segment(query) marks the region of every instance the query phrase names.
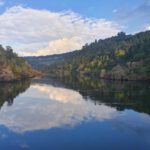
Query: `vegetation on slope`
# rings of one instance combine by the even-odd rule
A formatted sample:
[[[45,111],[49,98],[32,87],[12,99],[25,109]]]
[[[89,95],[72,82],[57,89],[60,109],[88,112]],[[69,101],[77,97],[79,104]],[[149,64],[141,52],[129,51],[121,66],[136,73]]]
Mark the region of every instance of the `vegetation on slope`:
[[[58,62],[49,66],[46,70],[48,70],[49,74],[52,76],[64,77],[71,76],[90,76],[110,79],[129,80],[150,80],[150,31],[145,31],[147,32],[142,32],[135,35],[126,35],[126,34],[122,32],[120,33],[116,36],[102,40],[97,40],[89,45],[87,44],[74,56],[62,62]]]
[[[9,46],[5,47],[7,48],[5,50],[0,44],[0,81],[10,81],[24,79],[22,78],[27,78],[35,76],[37,72],[34,70],[32,68],[25,60],[19,57],[18,57],[16,53],[13,53],[13,51],[11,47]]]

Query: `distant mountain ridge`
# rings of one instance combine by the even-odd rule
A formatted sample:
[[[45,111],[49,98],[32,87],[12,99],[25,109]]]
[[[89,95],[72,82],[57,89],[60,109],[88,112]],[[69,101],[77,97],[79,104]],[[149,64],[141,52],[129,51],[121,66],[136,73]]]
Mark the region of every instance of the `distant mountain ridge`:
[[[34,56],[22,57],[29,62],[32,66],[34,69],[44,70],[51,65],[52,65],[59,62],[63,62],[70,58],[75,56],[78,52],[79,51],[74,51],[72,52],[60,54],[58,54],[43,56]]]

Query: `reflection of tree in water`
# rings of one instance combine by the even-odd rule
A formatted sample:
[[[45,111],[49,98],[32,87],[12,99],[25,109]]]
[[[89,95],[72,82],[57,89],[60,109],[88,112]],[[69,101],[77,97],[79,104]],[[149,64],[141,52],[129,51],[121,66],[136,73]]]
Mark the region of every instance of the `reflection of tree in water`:
[[[6,101],[8,103],[8,105],[12,105],[13,103],[14,98],[16,98],[19,94],[24,92],[28,89],[30,85],[30,81],[19,81],[21,82],[11,83],[0,83],[0,109]]]
[[[81,95],[83,95],[86,100],[88,96],[89,98],[93,100],[95,104],[99,104],[103,103],[112,107],[115,107],[116,109],[121,111],[125,109],[133,109],[139,112],[143,112],[149,114],[150,116],[150,83],[140,82],[128,82],[112,81],[95,79],[87,78],[74,79],[70,79],[66,78],[68,79],[61,79],[61,82],[67,86],[65,87],[68,87],[79,91]]]

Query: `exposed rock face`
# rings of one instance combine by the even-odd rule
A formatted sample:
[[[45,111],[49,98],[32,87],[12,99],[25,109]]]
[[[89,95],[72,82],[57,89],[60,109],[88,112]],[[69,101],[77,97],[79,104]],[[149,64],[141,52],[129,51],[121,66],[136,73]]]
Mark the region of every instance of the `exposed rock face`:
[[[27,72],[21,72],[23,73],[16,76],[13,72],[12,69],[8,66],[1,66],[0,69],[0,82],[7,82],[19,80],[26,78],[31,78],[35,76],[39,76],[42,74],[39,72],[34,70],[30,70],[30,73],[29,71]]]
[[[0,69],[0,81],[10,81],[15,80],[15,77],[13,73],[10,69],[11,68],[5,67],[7,68],[4,67]]]

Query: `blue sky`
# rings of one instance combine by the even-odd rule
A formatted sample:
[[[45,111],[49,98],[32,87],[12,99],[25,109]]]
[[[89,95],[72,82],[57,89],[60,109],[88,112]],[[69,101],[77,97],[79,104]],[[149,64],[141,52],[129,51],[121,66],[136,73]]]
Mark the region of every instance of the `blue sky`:
[[[60,53],[69,51],[80,48],[81,44],[85,44],[86,42],[90,42],[96,38],[105,38],[109,36],[106,34],[106,30],[111,33],[110,36],[115,35],[117,31],[124,31],[128,33],[134,33],[138,32],[143,31],[150,28],[150,0],[108,0],[52,0],[0,0],[0,19],[4,20],[7,19],[5,26],[3,25],[0,30],[3,34],[3,35],[0,39],[4,45],[9,44],[15,47],[16,51],[20,53],[19,49],[22,49],[23,53],[25,52],[24,49],[28,49],[25,55],[29,55],[32,50],[33,56],[37,50],[41,55],[43,55],[41,51],[46,51],[46,54]],[[37,45],[38,40],[32,41],[34,36],[30,36],[32,42],[26,41],[25,38],[28,38],[28,36],[20,35],[24,36],[22,40],[20,39],[18,40],[14,38],[6,38],[7,35],[3,33],[8,29],[16,34],[20,32],[22,33],[20,29],[12,28],[12,25],[8,24],[9,18],[14,26],[19,25],[21,29],[22,23],[32,22],[30,15],[35,15],[33,20],[37,17],[38,20],[38,14],[42,19],[42,15],[47,18],[51,18],[55,13],[55,19],[47,19],[50,28],[44,31],[51,32],[50,27],[54,28],[57,26],[56,23],[59,24],[58,19],[58,15],[62,21],[59,23],[66,22],[71,22],[72,18],[75,18],[72,20],[79,23],[72,23],[70,27],[70,31],[67,30],[68,25],[64,26],[63,25],[54,30],[56,31],[63,30],[64,27],[66,32],[59,34],[53,30],[53,36],[45,35],[43,37],[44,41]],[[85,30],[85,34],[81,33],[82,34],[81,38],[74,32],[76,31],[80,33],[81,29],[75,27],[77,26],[82,26],[83,30]],[[43,31],[45,25],[37,22],[37,24],[42,24],[38,27],[31,23],[31,26],[37,28],[37,30],[41,28]],[[75,46],[71,45],[70,46],[66,45],[67,39],[72,38],[72,43],[76,43]],[[26,27],[22,27],[31,35],[32,30]],[[19,19],[19,17],[22,13],[25,19]],[[28,43],[30,47],[26,48],[24,45]],[[87,39],[91,36],[90,32],[94,32],[92,33],[93,38]],[[107,29],[104,28],[104,23],[108,24],[107,25]],[[54,49],[52,52],[48,51],[49,48]],[[98,34],[100,35],[96,35],[96,31],[101,30]],[[65,20],[67,15],[69,16],[69,20]],[[62,44],[65,48],[61,51],[60,49],[62,49]],[[55,27],[53,27],[53,22],[55,22]],[[104,30],[106,35],[102,35]],[[17,36],[12,33],[12,37]],[[88,19],[88,23],[82,23],[87,21]],[[81,43],[79,45],[75,42]],[[10,12],[13,10],[15,13]],[[54,46],[59,48],[55,49]],[[46,22],[46,19],[42,21]],[[37,36],[41,36],[39,33]],[[14,20],[17,19],[16,23]],[[72,31],[71,34],[68,32]],[[17,22],[20,20],[20,23]],[[64,17],[62,17],[62,13]],[[20,41],[20,45],[18,44]],[[74,15],[71,14],[74,13]],[[13,16],[16,15],[16,17]]]

